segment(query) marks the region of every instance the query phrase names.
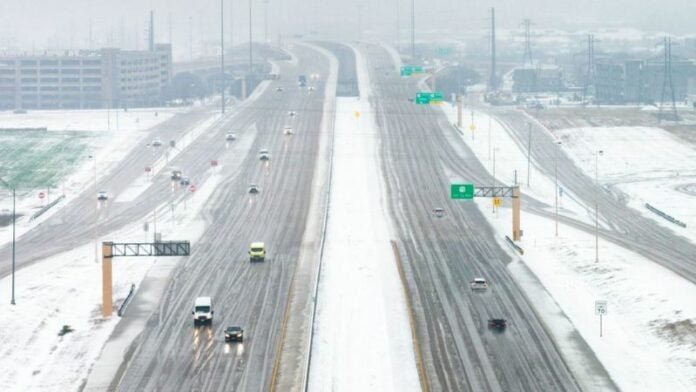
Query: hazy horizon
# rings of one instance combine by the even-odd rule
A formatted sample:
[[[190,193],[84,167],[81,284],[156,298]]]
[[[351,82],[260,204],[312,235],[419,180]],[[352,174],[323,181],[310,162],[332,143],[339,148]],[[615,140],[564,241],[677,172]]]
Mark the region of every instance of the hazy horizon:
[[[104,0],[46,0],[15,2],[0,0],[0,50],[32,50],[81,49],[90,47],[90,23],[92,48],[111,46],[143,49],[146,44],[149,10],[155,10],[156,42],[170,42],[170,36],[177,52],[189,47],[189,37],[197,43],[220,39],[220,0],[123,0],[117,3]],[[518,29],[522,18],[532,18],[534,30],[561,29],[569,31],[621,27],[679,35],[696,33],[696,27],[690,19],[696,12],[696,2],[684,0],[646,1],[617,0],[609,4],[599,0],[570,1],[564,0],[554,2],[535,0],[524,2],[509,0],[478,2],[464,2],[456,0],[416,1],[416,40],[423,31],[442,30],[445,37],[451,34],[484,32],[487,28],[488,8],[495,6],[498,27],[502,29]],[[252,2],[253,33],[256,41],[263,39],[266,2],[268,9],[268,37],[274,41],[279,35],[302,34],[317,31],[321,36],[354,39],[362,37],[365,31],[383,40],[396,40],[398,10],[401,40],[408,40],[410,23],[410,0],[391,0],[379,3],[363,1],[338,0],[259,0]],[[248,41],[249,1],[225,0],[225,38],[228,43],[230,34],[237,43]],[[235,29],[230,33],[230,23]]]

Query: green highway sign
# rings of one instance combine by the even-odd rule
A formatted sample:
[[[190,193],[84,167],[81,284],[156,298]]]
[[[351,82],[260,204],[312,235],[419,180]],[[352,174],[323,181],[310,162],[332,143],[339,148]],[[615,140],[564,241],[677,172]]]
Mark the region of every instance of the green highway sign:
[[[437,91],[435,92],[420,92],[416,93],[415,104],[440,104],[443,100],[443,96],[442,92]]]
[[[474,184],[451,184],[451,199],[474,199]]]
[[[447,56],[451,55],[452,51],[452,48],[448,47],[440,47],[436,49],[436,54],[439,56]]]
[[[400,73],[402,77],[406,77],[417,74],[423,73],[423,69],[422,66],[405,65],[401,67],[400,72]]]

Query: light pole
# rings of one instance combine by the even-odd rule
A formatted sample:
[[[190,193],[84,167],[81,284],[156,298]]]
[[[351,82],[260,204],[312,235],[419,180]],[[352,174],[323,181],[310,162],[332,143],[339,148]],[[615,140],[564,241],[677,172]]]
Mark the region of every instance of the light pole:
[[[221,43],[221,101],[221,114],[225,115],[225,84],[226,76],[225,78],[224,55],[224,0],[220,0],[220,9],[221,25],[220,29]]]
[[[527,187],[530,187],[530,180],[531,160],[532,137],[532,130],[531,123],[528,123],[528,149],[527,176]]]
[[[492,151],[493,155],[492,168],[493,182],[492,186],[495,187],[496,183],[496,174],[495,176],[496,169],[495,162],[496,152],[498,149],[496,146]],[[493,204],[493,213],[497,212],[496,211],[495,204]]]
[[[97,200],[94,205],[94,227],[93,231],[94,249],[94,262],[98,264],[98,248],[97,237],[98,215],[98,205],[99,201]],[[96,156],[93,154],[88,156],[88,158],[93,159],[94,165],[94,198],[97,194],[99,192],[97,186],[97,167]]]
[[[268,41],[268,8],[269,0],[266,0],[263,2],[265,6],[264,15],[264,41],[267,45]]]
[[[599,195],[598,172],[598,157],[603,155],[603,150],[597,150],[595,153],[595,254],[596,258],[595,262],[598,263],[599,259],[598,254],[598,201]]]
[[[558,196],[559,192],[558,181],[558,151],[562,143],[559,139],[556,142],[556,146],[554,146],[554,163],[555,185],[555,236],[558,237]]]
[[[411,3],[411,47],[412,63],[415,64],[415,0],[412,0]]]
[[[0,182],[2,182],[8,189],[11,188],[12,190],[13,203],[12,222],[12,276],[11,299],[11,305],[16,305],[15,298],[15,255],[16,233],[16,190],[14,186],[10,186],[6,181],[0,178]]]

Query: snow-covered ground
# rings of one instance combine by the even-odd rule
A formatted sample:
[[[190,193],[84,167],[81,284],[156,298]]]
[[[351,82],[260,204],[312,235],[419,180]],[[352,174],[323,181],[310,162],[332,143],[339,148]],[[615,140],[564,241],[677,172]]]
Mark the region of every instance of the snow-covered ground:
[[[518,258],[535,274],[554,300],[534,302],[538,312],[559,342],[559,346],[574,370],[588,368],[575,349],[575,343],[563,338],[568,336],[568,323],[557,316],[559,307],[595,353],[620,389],[634,391],[689,391],[696,383],[696,305],[692,299],[696,293],[696,287],[677,275],[634,252],[600,240],[600,263],[594,261],[594,239],[592,235],[561,224],[558,237],[554,236],[553,221],[530,214],[522,213],[522,225],[525,235],[521,245],[526,253]],[[659,207],[691,206],[694,196],[672,190],[677,170],[684,183],[690,182],[684,177],[693,175],[694,152],[666,132],[649,128],[624,130],[599,129],[565,130],[556,133],[563,141],[562,147],[588,175],[594,175],[593,151],[604,148],[605,154],[600,161],[599,179],[603,183],[615,183],[632,198],[630,204],[643,211],[642,202],[647,201]],[[497,147],[496,156],[506,157],[495,161],[497,179],[511,184],[510,170],[517,169],[519,182],[526,182],[526,148],[515,144],[493,118],[491,124],[491,150]],[[492,173],[492,157],[488,159],[488,119],[482,113],[474,113],[476,131],[473,141],[469,129],[470,117],[465,117],[465,141]],[[493,214],[488,199],[475,199],[499,235],[498,240],[504,246],[503,237],[510,234],[511,211],[506,207]],[[531,174],[531,187],[522,186],[523,191],[553,206],[554,181],[533,170]],[[514,261],[509,268],[530,298],[539,298],[539,290]],[[563,213],[587,221],[583,206],[570,200],[565,192]],[[594,313],[595,300],[607,300],[609,314],[604,317],[603,337],[599,338],[599,318]],[[589,390],[600,390],[604,387],[601,380],[584,379],[580,382]],[[443,107],[452,121],[456,122],[456,109]],[[650,193],[655,196],[654,200],[643,199]],[[686,213],[684,220],[694,219]]]
[[[627,196],[628,205],[640,212],[645,216],[683,236],[696,242],[696,233],[693,229],[696,224],[696,148],[663,129],[648,127],[596,127],[564,129],[554,132],[563,142],[563,149],[575,161],[576,165],[589,175],[594,175],[595,166],[594,151],[601,149],[603,153],[598,162],[598,176],[600,183],[614,186]],[[687,224],[686,228],[675,225],[644,208],[646,202]]]
[[[77,391],[85,381],[92,365],[98,358],[103,346],[118,322],[116,315],[105,321],[101,315],[101,263],[94,263],[94,249],[91,243],[52,257],[18,271],[16,278],[16,305],[10,305],[8,301],[0,301],[0,370],[0,391]],[[193,196],[188,195],[187,208],[183,208],[181,199],[173,215],[168,204],[159,207],[158,229],[166,239],[185,238],[195,243],[203,232],[203,222],[195,218],[219,182],[220,174],[212,174]],[[114,301],[116,308],[124,300],[132,283],[138,287],[149,271],[159,265],[156,257],[115,258],[113,275]],[[142,222],[134,222],[130,226],[118,232],[102,236],[104,240],[124,241],[144,241],[146,234],[142,230]],[[0,298],[9,299],[11,276],[0,280]],[[58,333],[65,324],[75,330],[59,338]]]
[[[329,214],[322,270],[320,279],[309,385],[310,391],[417,391],[419,384],[404,294],[390,243],[390,225],[384,200],[384,189],[379,171],[377,130],[369,103],[370,90],[366,66],[359,54],[356,58],[361,98],[337,98],[333,176]],[[358,121],[354,115],[355,111],[361,113]]]
[[[172,117],[178,112],[185,110],[181,108],[149,108],[145,109],[130,109],[126,111],[121,109],[75,110],[43,110],[29,111],[25,114],[16,114],[12,112],[0,112],[0,129],[23,128],[46,128],[50,131],[84,131],[93,132],[116,131],[128,132],[146,130]]]

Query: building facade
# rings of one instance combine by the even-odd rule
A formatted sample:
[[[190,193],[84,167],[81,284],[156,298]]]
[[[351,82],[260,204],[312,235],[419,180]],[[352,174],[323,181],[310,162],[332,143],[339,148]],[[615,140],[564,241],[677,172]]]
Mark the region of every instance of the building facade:
[[[634,103],[660,103],[664,89],[665,92],[664,100],[671,101],[671,95],[669,84],[665,84],[665,71],[664,62],[658,61],[601,59],[595,64],[596,76],[595,85],[596,97],[599,103],[611,104]],[[696,65],[692,60],[672,60],[672,84],[676,101],[683,101],[687,98],[696,82]]]
[[[171,82],[172,74],[171,46],[167,44],[158,44],[150,51],[127,51],[109,48],[96,51],[81,51],[75,54],[51,55],[0,55],[0,110],[33,109],[125,108],[140,106],[151,106],[160,104],[167,98],[163,95]]]

